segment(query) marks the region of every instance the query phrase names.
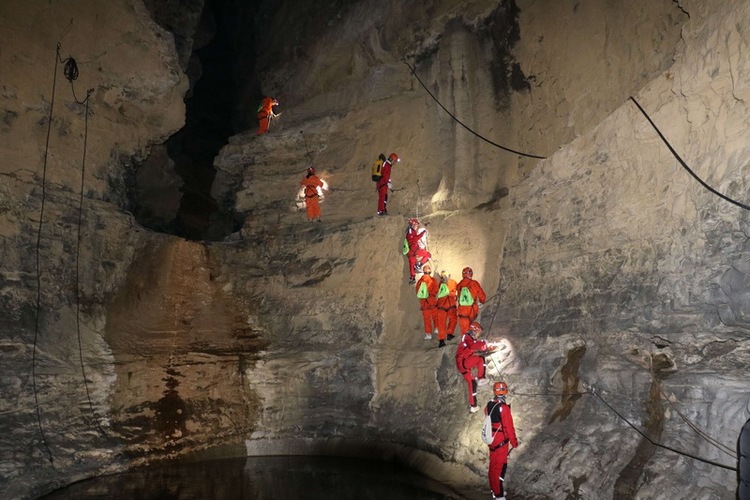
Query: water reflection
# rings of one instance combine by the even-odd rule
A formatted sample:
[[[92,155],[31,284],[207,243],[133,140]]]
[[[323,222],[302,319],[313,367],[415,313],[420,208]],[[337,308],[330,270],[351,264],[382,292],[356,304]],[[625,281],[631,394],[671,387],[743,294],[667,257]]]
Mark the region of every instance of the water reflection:
[[[288,499],[323,500],[353,499],[382,500],[423,500],[460,498],[442,484],[393,464],[365,460],[322,457],[253,457],[148,467],[121,474],[96,478],[77,483],[41,498],[49,500],[118,499],[167,500],[207,499],[216,500],[250,499],[265,500]]]

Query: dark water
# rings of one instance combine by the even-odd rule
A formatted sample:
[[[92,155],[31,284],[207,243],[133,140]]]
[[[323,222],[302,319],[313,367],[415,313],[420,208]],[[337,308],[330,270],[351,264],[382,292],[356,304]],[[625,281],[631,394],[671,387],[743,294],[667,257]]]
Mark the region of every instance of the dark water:
[[[260,500],[303,499],[307,500],[326,499],[418,500],[460,498],[444,485],[394,464],[366,460],[322,457],[252,457],[149,467],[115,475],[100,477],[76,483],[41,498],[53,500],[105,499],[174,500],[203,499],[222,500],[256,499]]]

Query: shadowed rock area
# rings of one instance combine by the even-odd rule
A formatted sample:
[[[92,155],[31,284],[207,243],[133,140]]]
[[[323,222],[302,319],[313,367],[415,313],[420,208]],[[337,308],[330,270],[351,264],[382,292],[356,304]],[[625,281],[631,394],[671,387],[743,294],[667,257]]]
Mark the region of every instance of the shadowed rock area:
[[[351,456],[397,462],[440,481],[458,498],[487,498],[487,449],[479,437],[482,415],[469,413],[465,385],[454,365],[455,341],[443,349],[423,339],[422,318],[401,249],[407,218],[417,216],[428,229],[434,267],[456,276],[469,265],[488,294],[479,316],[487,338],[503,345],[488,361],[489,378],[508,382],[520,447],[511,454],[506,486],[513,498],[729,498],[736,490],[736,438],[747,416],[748,318],[747,211],[704,188],[678,161],[637,106],[642,107],[696,177],[727,197],[746,203],[750,85],[743,20],[750,20],[750,6],[738,0],[605,2],[490,0],[416,2],[374,1],[220,3],[259,37],[231,39],[236,60],[231,66],[231,135],[204,173],[211,182],[202,193],[225,218],[199,212],[201,231],[189,241],[165,232],[185,199],[167,141],[185,126],[186,105],[202,78],[194,54],[213,40],[207,6],[191,1],[81,0],[38,2],[0,2],[0,145],[6,156],[0,168],[0,395],[0,490],[9,498],[34,498],[77,480],[164,461],[288,454]],[[386,217],[376,217],[376,195],[369,169],[379,153],[398,153]],[[299,183],[309,165],[327,182],[320,223],[307,222]],[[163,227],[144,228],[133,215],[135,186],[155,201]],[[257,136],[253,117],[262,94],[280,99],[268,134]],[[67,81],[63,62],[70,55],[78,61],[79,79]],[[480,403],[490,398],[490,385],[480,388]]]

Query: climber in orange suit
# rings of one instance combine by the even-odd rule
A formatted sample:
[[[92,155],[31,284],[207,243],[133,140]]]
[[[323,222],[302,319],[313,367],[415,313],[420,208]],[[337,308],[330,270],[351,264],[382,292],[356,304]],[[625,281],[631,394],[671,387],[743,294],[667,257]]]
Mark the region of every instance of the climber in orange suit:
[[[479,305],[483,304],[486,300],[486,295],[479,282],[473,279],[473,270],[469,267],[465,267],[462,271],[462,279],[457,286],[457,297],[458,303],[457,307],[458,323],[461,333],[464,334],[468,331],[470,323],[476,319],[478,315]]]
[[[273,107],[279,104],[276,98],[264,97],[258,110],[258,114],[259,128],[256,135],[261,135],[267,133],[268,131],[271,119],[278,116],[273,110]]]
[[[419,299],[424,322],[425,340],[432,340],[432,334],[437,328],[437,300],[436,296],[439,289],[439,282],[431,276],[431,268],[429,264],[425,264],[422,269],[423,273],[416,285],[416,292]]]
[[[478,352],[487,351],[491,348],[485,341],[477,339],[483,331],[482,326],[476,322],[472,322],[468,330],[462,337],[456,352],[456,365],[459,372],[465,380],[468,386],[468,397],[470,408],[470,412],[475,413],[478,409],[476,397],[478,385],[483,385],[489,382],[485,377],[486,366],[484,357],[478,354]],[[473,368],[477,370],[477,375],[475,378],[472,372]]]
[[[304,192],[306,209],[308,220],[313,221],[315,220],[320,221],[321,211],[319,204],[319,188],[324,189],[324,183],[316,175],[315,167],[309,167],[306,175],[302,180],[300,184],[304,187]]]
[[[456,307],[457,285],[456,281],[451,278],[449,273],[441,271],[441,281],[437,295],[437,318],[439,347],[445,347],[447,339],[449,341],[454,338],[454,332],[457,325],[457,311]]]

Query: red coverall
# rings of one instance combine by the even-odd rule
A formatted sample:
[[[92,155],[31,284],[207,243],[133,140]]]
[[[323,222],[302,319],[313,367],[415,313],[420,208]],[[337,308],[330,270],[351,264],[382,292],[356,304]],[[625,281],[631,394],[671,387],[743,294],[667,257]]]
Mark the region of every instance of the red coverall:
[[[305,187],[304,191],[305,195],[305,201],[308,220],[320,219],[321,211],[319,204],[319,197],[317,189],[318,187],[323,188],[323,183],[316,175],[312,174],[302,179],[301,185]]]
[[[438,324],[437,301],[436,297],[439,287],[438,281],[428,274],[423,274],[416,284],[415,290],[418,293],[423,282],[426,285],[429,296],[425,299],[420,299],[420,306],[423,317],[425,334],[432,334],[434,330],[439,328]]]
[[[510,406],[505,403],[505,398],[497,396],[488,402],[485,408],[485,415],[490,414],[491,418],[494,437],[492,444],[488,445],[490,462],[488,471],[489,485],[495,497],[504,497],[504,491],[503,483],[507,466],[508,454],[510,450],[509,444],[514,448],[518,447]]]
[[[381,172],[381,177],[376,184],[376,189],[378,193],[378,203],[377,210],[378,214],[387,214],[387,207],[388,191],[392,165],[390,161],[386,160],[383,164]]]
[[[278,104],[278,100],[265,96],[262,101],[260,110],[258,112],[259,128],[256,135],[260,135],[268,132],[271,117],[273,114],[273,106]]]
[[[426,228],[421,228],[415,229],[410,226],[406,231],[406,235],[405,236],[409,250],[406,255],[408,260],[410,273],[410,278],[415,278],[415,265],[419,259],[419,263],[426,264],[431,257],[431,254],[427,251],[425,239],[427,232]]]
[[[458,323],[461,333],[464,334],[469,330],[470,323],[475,320],[478,314],[478,304],[483,304],[486,300],[486,295],[479,282],[470,278],[464,278],[457,284],[457,297],[460,298],[462,288],[467,287],[475,302],[470,306],[461,306],[460,303],[457,307]]]
[[[473,407],[477,405],[476,397],[477,389],[477,379],[483,379],[485,375],[485,359],[481,356],[475,353],[479,351],[486,351],[488,347],[485,341],[477,340],[468,332],[462,336],[456,352],[456,364],[458,370],[466,381],[468,386],[468,395],[469,405]],[[473,377],[472,368],[477,368],[477,378]]]
[[[447,294],[442,297],[438,296],[437,301],[437,310],[438,340],[445,340],[448,335],[453,335],[457,324],[456,295],[457,284],[454,279],[449,279],[439,286],[442,291],[442,284],[446,285],[447,290]]]

